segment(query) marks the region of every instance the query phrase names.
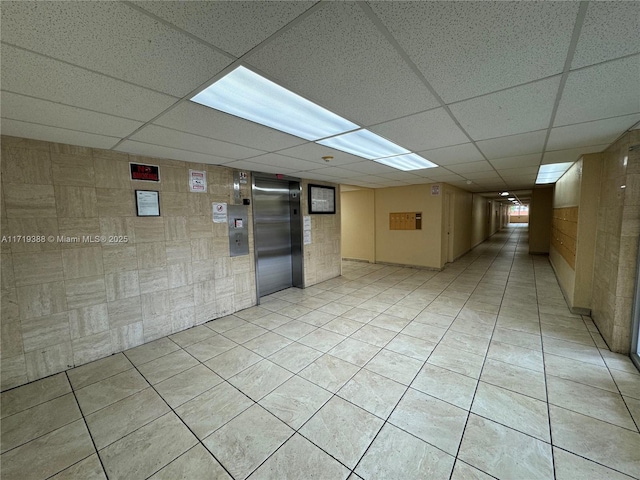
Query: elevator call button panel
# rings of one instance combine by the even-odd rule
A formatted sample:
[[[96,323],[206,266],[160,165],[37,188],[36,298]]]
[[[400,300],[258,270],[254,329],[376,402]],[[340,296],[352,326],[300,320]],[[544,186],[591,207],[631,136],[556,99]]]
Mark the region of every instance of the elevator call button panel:
[[[248,227],[248,207],[244,205],[228,205],[227,208],[229,232],[229,249],[231,257],[240,256],[249,254]]]

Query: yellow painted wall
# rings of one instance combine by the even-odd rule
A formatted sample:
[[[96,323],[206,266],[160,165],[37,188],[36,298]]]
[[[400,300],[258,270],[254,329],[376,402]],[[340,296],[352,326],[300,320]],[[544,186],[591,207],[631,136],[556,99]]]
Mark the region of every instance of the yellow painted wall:
[[[530,207],[529,238],[529,254],[542,254],[549,253],[552,219],[554,186],[535,188],[532,192],[532,199]]]
[[[451,232],[452,240],[449,240],[445,227],[446,211],[445,198],[443,195],[443,220],[441,262],[443,266],[449,260],[455,260],[471,249],[472,225],[472,199],[473,195],[469,192],[447,184],[442,184],[442,191],[444,196],[449,195],[451,204],[449,213],[452,217],[451,224]],[[448,252],[448,245],[451,241],[451,252]],[[449,259],[447,259],[447,253],[449,253]]]
[[[411,186],[375,189],[375,214],[376,230],[375,253],[376,261],[380,262],[422,266],[434,268],[441,268],[442,214],[442,190],[439,195],[431,195],[430,185],[415,185]],[[411,212],[414,211],[423,213],[422,230],[398,230],[390,231],[389,226],[389,213],[394,212]]]
[[[479,195],[473,195],[472,204],[472,210],[471,247],[474,247],[499,230],[501,222],[500,208],[497,202],[492,201]]]
[[[342,203],[342,258],[364,260],[375,263],[375,192],[371,189],[359,189],[355,190],[343,191],[341,195]]]

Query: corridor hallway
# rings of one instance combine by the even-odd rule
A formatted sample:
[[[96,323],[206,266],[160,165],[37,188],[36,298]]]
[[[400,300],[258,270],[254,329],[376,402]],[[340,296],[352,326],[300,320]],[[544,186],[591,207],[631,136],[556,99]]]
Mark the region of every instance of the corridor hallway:
[[[640,375],[627,357],[610,353],[590,318],[570,314],[546,256],[528,256],[526,224],[501,231],[441,272],[345,261],[342,276],[303,290],[292,288],[262,299],[262,304],[89,364],[1,393],[2,479],[229,479],[449,479],[640,479]]]

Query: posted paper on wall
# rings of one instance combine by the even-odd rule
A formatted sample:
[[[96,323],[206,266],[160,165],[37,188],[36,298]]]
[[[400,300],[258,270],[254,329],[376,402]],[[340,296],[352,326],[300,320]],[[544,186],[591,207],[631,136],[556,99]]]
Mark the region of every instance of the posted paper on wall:
[[[307,245],[312,243],[311,229],[311,216],[306,215],[308,216],[303,216],[303,239],[304,245]]]
[[[200,192],[207,193],[207,186],[206,171],[199,171],[189,169],[189,186],[191,192]]]
[[[213,223],[227,223],[227,203],[213,203]]]

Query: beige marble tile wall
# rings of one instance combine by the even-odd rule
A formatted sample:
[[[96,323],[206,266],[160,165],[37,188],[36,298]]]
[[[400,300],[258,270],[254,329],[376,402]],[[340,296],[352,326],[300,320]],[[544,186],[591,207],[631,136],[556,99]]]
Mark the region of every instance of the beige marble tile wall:
[[[304,282],[307,287],[335,277],[341,275],[341,210],[339,186],[314,180],[312,184],[336,186],[336,215],[320,214],[310,215],[312,224],[312,243],[304,246]],[[302,203],[303,215],[308,215],[308,181],[302,181]]]
[[[43,242],[6,241],[1,244],[1,363],[2,389],[22,384],[135,346],[256,304],[253,247],[250,243],[250,255],[230,258],[226,224],[212,223],[212,202],[232,202],[232,170],[215,166],[139,157],[108,151],[2,136],[2,184],[1,235],[7,240],[17,235],[39,237]],[[330,219],[314,218],[321,228],[308,259],[314,283],[335,275],[335,265],[314,254],[330,253],[339,234]],[[134,189],[156,190],[160,192],[161,217],[136,217]],[[129,161],[160,165],[160,183],[130,181]],[[188,168],[208,171],[208,193],[188,193]],[[82,241],[83,236],[128,237],[112,243]],[[250,197],[250,183],[243,187],[242,197]],[[61,241],[59,237],[82,238],[75,243]]]
[[[640,130],[633,130],[622,137],[606,150],[601,186],[601,198],[598,219],[593,289],[593,301],[592,316],[611,350],[621,353],[629,353],[631,333],[631,314],[640,227],[640,150],[629,151],[630,146],[640,144]]]

